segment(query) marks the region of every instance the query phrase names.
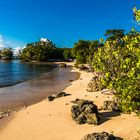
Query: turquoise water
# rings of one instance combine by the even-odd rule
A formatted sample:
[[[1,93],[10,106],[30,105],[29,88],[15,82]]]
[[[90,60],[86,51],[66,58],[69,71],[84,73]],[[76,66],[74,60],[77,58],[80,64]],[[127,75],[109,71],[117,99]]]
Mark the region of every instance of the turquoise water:
[[[20,62],[19,60],[15,60],[13,61],[0,61],[0,87],[3,87],[17,84],[31,79],[40,75],[45,72],[49,71],[53,69],[54,68],[49,66],[51,65],[45,64],[28,63]]]

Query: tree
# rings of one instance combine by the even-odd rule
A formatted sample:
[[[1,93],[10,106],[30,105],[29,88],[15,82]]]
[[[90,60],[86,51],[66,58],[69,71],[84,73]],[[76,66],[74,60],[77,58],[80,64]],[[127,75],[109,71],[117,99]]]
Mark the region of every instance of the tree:
[[[93,41],[90,41],[89,50],[88,63],[91,64],[92,62],[93,60],[94,62],[93,57],[94,59],[94,54],[97,52],[100,47],[104,47],[102,46],[104,45],[97,40]]]
[[[12,59],[13,55],[13,53],[12,48],[5,48],[1,51],[1,55],[2,59],[8,60],[6,59]]]
[[[72,49],[70,48],[64,48],[64,53],[63,54],[65,59],[72,59],[73,58],[72,53]]]
[[[112,30],[107,30],[105,34],[105,35],[107,38],[107,40],[112,40],[121,39],[124,35],[124,30],[122,29],[110,29]]]
[[[78,42],[74,44],[74,46],[72,50],[72,52],[76,59],[76,63],[79,64],[87,63],[87,58],[89,55],[89,49],[90,41],[80,40]]]
[[[53,50],[56,49],[55,44],[53,44],[53,42],[48,40],[48,39],[44,41],[41,41],[43,40],[33,43],[27,44],[27,45],[22,51],[20,55],[20,59],[24,60],[25,61],[34,61],[32,60],[37,61],[47,61],[47,59],[51,58]]]

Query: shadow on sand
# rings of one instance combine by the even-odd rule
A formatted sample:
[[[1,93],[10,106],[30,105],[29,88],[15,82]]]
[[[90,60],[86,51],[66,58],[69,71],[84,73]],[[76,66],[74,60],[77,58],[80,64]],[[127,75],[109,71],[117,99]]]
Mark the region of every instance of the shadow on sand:
[[[116,117],[121,115],[120,112],[113,111],[109,111],[107,112],[103,112],[99,113],[101,114],[101,120],[99,124],[103,124],[105,122],[109,120],[113,117]]]

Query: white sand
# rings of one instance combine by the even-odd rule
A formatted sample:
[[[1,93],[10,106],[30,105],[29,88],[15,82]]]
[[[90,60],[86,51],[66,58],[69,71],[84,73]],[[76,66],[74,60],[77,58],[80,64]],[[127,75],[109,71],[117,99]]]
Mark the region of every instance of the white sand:
[[[133,112],[131,115],[127,114],[118,115],[118,116],[111,117],[107,120],[105,120],[102,124],[97,126],[84,124],[85,125],[80,125],[76,124],[76,122],[72,120],[71,115],[71,107],[73,104],[69,101],[71,101],[77,98],[84,99],[88,99],[93,100],[96,105],[101,106],[101,105],[104,100],[108,100],[112,98],[111,96],[101,94],[100,92],[92,93],[86,91],[86,87],[92,76],[92,73],[80,72],[81,76],[79,80],[72,82],[72,85],[66,88],[65,91],[66,92],[73,95],[65,97],[63,97],[55,100],[51,102],[49,102],[46,100],[36,104],[29,107],[24,110],[18,112],[13,119],[9,122],[7,126],[0,131],[0,140],[79,140],[85,135],[89,133],[105,131],[111,133],[112,131],[114,135],[124,138],[126,140],[136,140],[134,139],[138,137],[138,131],[140,131],[140,120]],[[73,70],[76,71],[78,70]]]

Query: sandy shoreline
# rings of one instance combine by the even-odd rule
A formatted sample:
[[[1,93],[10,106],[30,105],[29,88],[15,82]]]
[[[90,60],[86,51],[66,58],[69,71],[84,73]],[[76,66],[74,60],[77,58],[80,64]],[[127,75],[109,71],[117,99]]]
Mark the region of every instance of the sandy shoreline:
[[[95,104],[99,107],[101,106],[104,100],[112,99],[112,95],[105,95],[100,92],[87,92],[86,89],[87,85],[91,78],[93,74],[82,71],[80,71],[81,75],[79,79],[73,82],[70,86],[65,89],[65,92],[71,94],[70,96],[63,97],[55,100],[49,103],[48,100],[43,100],[42,102],[38,103],[16,113],[14,117],[11,119],[6,127],[0,130],[0,140],[56,140],[79,140],[85,135],[89,133],[105,131],[125,139],[126,140],[135,140],[135,138],[138,138],[138,133],[140,130],[140,120],[134,113],[130,114],[118,114],[107,112],[103,113],[105,114],[110,113],[110,117],[105,119],[104,122],[97,126],[85,124],[81,125],[76,124],[76,122],[72,120],[71,115],[71,106],[74,105],[70,102],[77,98],[82,99],[86,99],[93,100]],[[74,72],[79,72],[77,69],[73,69]]]

